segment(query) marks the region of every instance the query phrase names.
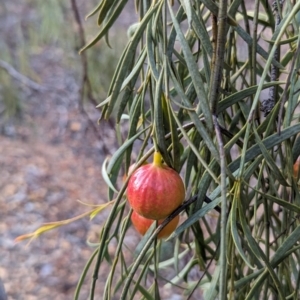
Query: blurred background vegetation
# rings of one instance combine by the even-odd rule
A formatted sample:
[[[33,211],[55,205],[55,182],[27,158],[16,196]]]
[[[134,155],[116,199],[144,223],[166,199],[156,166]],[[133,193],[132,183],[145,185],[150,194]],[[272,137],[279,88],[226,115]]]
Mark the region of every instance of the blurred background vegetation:
[[[0,31],[0,105],[1,127],[5,132],[7,123],[20,121],[30,99],[39,93],[39,95],[60,92],[61,85],[55,80],[58,70],[53,71],[52,64],[57,65],[76,80],[78,93],[80,94],[83,72],[84,72],[81,58],[78,53],[79,49],[83,46],[79,30],[84,29],[84,39],[90,40],[97,31],[92,21],[84,22],[85,15],[96,5],[97,1],[61,1],[57,0],[43,1],[34,0],[18,1],[9,1],[1,0],[0,15],[1,22]],[[111,34],[110,49],[104,41],[100,43],[86,54],[88,63],[87,72],[91,87],[89,92],[86,88],[83,100],[85,104],[92,102],[93,105],[105,96],[119,56],[127,39],[125,24],[130,24],[126,15],[121,23],[112,29]],[[79,28],[75,18],[78,12],[84,28]],[[44,82],[46,72],[53,72],[48,82]],[[36,105],[42,105],[41,101]]]

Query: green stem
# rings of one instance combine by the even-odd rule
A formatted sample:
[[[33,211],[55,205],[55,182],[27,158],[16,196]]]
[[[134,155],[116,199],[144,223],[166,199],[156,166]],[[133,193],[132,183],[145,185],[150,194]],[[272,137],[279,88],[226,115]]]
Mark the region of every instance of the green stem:
[[[220,259],[219,257],[221,271],[219,281],[220,288],[219,292],[220,300],[225,300],[227,297],[227,283],[226,285],[227,279],[227,257],[226,259],[227,251],[226,229],[227,221],[227,196],[226,173],[226,161],[224,145],[218,121],[216,116],[213,116],[213,120],[217,139],[219,147],[220,156],[221,182],[221,209],[220,232]]]
[[[227,195],[226,182],[226,169],[225,150],[220,128],[217,117],[217,113],[223,69],[227,27],[227,0],[219,1],[218,23],[217,32],[217,39],[215,49],[214,61],[210,84],[210,97],[211,111],[213,115],[213,122],[216,134],[219,149],[221,173],[221,190],[222,206],[220,226],[220,235],[221,239],[220,244],[220,259],[219,257],[221,271],[219,281],[219,294],[220,300],[225,300],[227,297],[227,270],[226,247],[227,243],[226,238],[227,210],[227,200],[226,193]]]
[[[154,153],[153,161],[153,165],[159,167],[162,165],[162,156],[160,152],[156,151]]]
[[[225,46],[226,42],[227,20],[227,0],[224,0],[219,2],[220,8],[219,6],[218,20],[217,35],[217,39],[215,48],[215,52],[213,68],[211,75],[210,88],[210,101],[212,114],[217,114],[217,109],[220,92],[220,88],[222,79],[222,75],[224,62]]]
[[[172,220],[190,205],[196,201],[198,196],[199,195],[195,195],[188,200],[186,201],[179,207],[159,225],[149,238],[133,264],[131,269],[127,276],[126,280],[124,284],[123,290],[120,297],[120,300],[126,300],[131,282],[137,270],[141,263],[143,258],[150,247],[152,243],[153,243],[157,236],[168,223]]]
[[[101,263],[104,255],[105,247],[107,247],[109,240],[109,232],[113,223],[115,220],[117,210],[119,206],[120,202],[127,187],[128,182],[129,180],[129,176],[124,183],[117,197],[105,224],[102,232],[101,239],[98,249],[96,259],[96,261],[93,273],[93,277],[91,285],[89,299],[92,300],[94,299],[96,283]],[[143,161],[147,160],[147,159],[152,153],[154,149],[152,147],[141,159],[139,163],[137,163],[135,167],[136,169],[142,165]]]

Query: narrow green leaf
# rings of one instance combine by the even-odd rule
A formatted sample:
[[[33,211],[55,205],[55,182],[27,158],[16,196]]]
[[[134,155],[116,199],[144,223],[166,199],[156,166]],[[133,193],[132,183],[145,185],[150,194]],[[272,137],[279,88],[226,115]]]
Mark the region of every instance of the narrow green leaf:
[[[195,111],[188,111],[189,116],[190,115],[191,119],[194,123],[196,128],[214,157],[219,161],[219,154],[217,149],[211,138],[199,118]],[[192,109],[193,107],[190,102],[187,98],[176,78],[169,64],[169,73],[171,76],[172,81],[174,85],[174,87],[178,94],[181,98],[186,106]],[[170,93],[170,98],[172,98],[172,96]]]
[[[130,300],[134,299],[136,296],[136,292],[138,289],[143,296],[142,300],[143,299],[150,300],[155,300],[157,299],[153,297],[151,291],[151,286],[147,291],[145,287],[139,282],[141,282],[145,273],[147,272],[148,266],[153,257],[154,253],[155,254],[153,250],[152,253],[153,254],[150,254],[146,262],[142,265],[142,269],[138,279],[137,281],[133,281],[134,285],[134,288],[132,292]]]
[[[97,22],[99,27],[103,22],[104,18],[105,18],[109,17],[108,13],[113,7],[117,7],[118,1],[110,0],[102,0],[103,4],[99,12],[98,18]]]
[[[153,48],[154,44],[152,38],[152,23],[150,20],[147,26],[146,44],[147,50],[147,57],[148,61],[151,71],[154,76],[154,77],[157,81],[159,77],[159,72],[157,69],[156,65],[156,61]]]
[[[79,300],[80,298],[79,299],[81,288],[88,272],[98,252],[98,249],[96,249],[92,254],[87,262],[85,266],[78,282],[76,288],[74,296],[74,300]]]
[[[240,213],[240,218],[239,218],[242,225],[242,227],[249,245],[258,260],[261,257],[274,283],[277,288],[278,294],[280,295],[281,299],[284,299],[283,288],[280,281],[268,259],[263,251],[259,246],[255,239],[253,237],[249,228],[249,224],[246,223],[246,217],[244,213],[243,208],[241,201],[240,201],[238,205],[239,215]]]
[[[263,25],[266,26],[270,26],[269,16],[261,12],[259,12],[258,15],[258,23]],[[252,11],[247,11],[247,15],[250,20],[253,20],[254,16],[254,12]],[[244,19],[244,17],[241,13],[237,13],[236,17],[236,21],[239,21]]]
[[[133,93],[134,89],[134,87],[138,79],[141,68],[142,68],[146,58],[146,50],[145,47],[142,51],[138,60],[133,67],[131,72],[130,73],[124,81],[121,88],[121,91],[125,89],[124,94],[121,100],[118,110],[116,122],[119,123],[122,115],[130,97]]]
[[[262,269],[259,269],[259,270],[248,275],[239,279],[240,280],[235,281],[234,286],[235,289],[240,289],[248,285],[250,285],[250,282],[254,279],[261,275],[264,271],[263,267]]]
[[[143,50],[139,58],[134,67],[124,81],[121,87],[120,92],[124,90],[129,84],[131,80],[135,81],[135,77],[138,76],[139,72],[143,65],[146,54],[146,53],[143,48]],[[119,62],[116,68],[116,70],[112,79],[112,83],[114,83],[123,64],[124,59],[126,55],[127,49],[129,44],[128,44],[125,49]],[[112,97],[111,94],[113,90],[113,86],[112,85],[109,89],[108,94],[110,94],[111,95],[104,100],[100,103],[100,104],[95,107],[98,108],[108,104],[111,100]],[[105,109],[103,113],[105,113]]]
[[[279,41],[279,45],[289,44],[297,40],[298,38],[298,36],[295,36],[288,39]],[[265,38],[263,38],[263,40],[271,44],[274,44],[275,41],[274,40],[270,40]]]
[[[158,80],[156,84],[154,103],[154,122],[156,138],[157,145],[161,153],[166,164],[170,166],[171,167],[173,167],[167,148],[166,139],[165,140],[166,130],[165,132],[166,127],[165,123],[166,121],[164,117],[163,110],[163,106],[164,96],[162,93],[162,84],[164,76],[164,74],[163,69],[162,69]]]
[[[123,9],[128,1],[129,0],[120,0],[119,2],[118,0],[118,5],[116,8],[108,21],[98,35],[94,38],[93,38],[91,42],[90,42],[79,51],[80,53],[86,50],[96,44],[100,39],[106,35],[108,31],[112,26],[123,10]],[[108,3],[114,1],[107,1]]]
[[[173,25],[170,32],[168,40],[167,51],[167,59],[168,57],[169,61],[172,61],[172,57],[174,50],[175,52],[175,47],[174,47],[176,39],[176,31],[174,25]],[[185,16],[184,15],[184,11],[183,6],[180,6],[177,13],[176,18],[180,24],[181,20],[182,21]]]
[[[111,174],[113,171],[114,167],[118,161],[122,159],[125,152],[129,146],[131,146],[134,141],[143,133],[151,127],[149,126],[140,131],[122,144],[114,154],[109,161],[109,162],[108,166],[106,170],[108,174]],[[108,159],[104,160],[107,161],[107,160]]]
[[[102,7],[105,3],[105,2],[104,0],[100,0],[100,3],[94,8],[96,9],[94,9],[89,13],[88,14],[88,15],[84,18],[87,19],[92,16],[96,14]]]
[[[260,194],[264,196],[264,197],[286,209],[289,211],[291,211],[295,212],[295,213],[300,215],[300,207],[287,201],[288,200],[281,199],[277,197],[273,196],[268,193],[263,193],[260,191],[252,187],[251,187],[255,192]]]
[[[275,253],[271,260],[271,263],[274,268],[286,258],[285,254],[294,246],[299,242],[300,236],[300,225],[298,225],[294,231],[282,242],[280,246]]]
[[[109,104],[105,115],[107,119],[113,110],[119,94],[125,79],[126,75],[128,72],[128,65],[132,59],[133,56],[135,55],[137,46],[144,32],[144,30],[153,14],[158,10],[159,4],[161,5],[163,4],[158,3],[148,11],[141,22],[139,27],[136,31],[134,35],[131,39],[125,55],[124,60],[117,76],[114,83]]]
[[[207,8],[215,15],[217,16],[218,14],[218,7],[216,3],[214,1],[210,0],[201,0],[201,1],[205,6]]]
[[[294,125],[286,128],[282,130],[280,134],[276,133],[262,140],[263,145],[267,148],[265,149],[270,149],[278,144],[291,137],[297,135],[300,131],[300,124],[296,124]],[[247,162],[253,159],[260,154],[261,154],[261,151],[258,145],[254,145],[246,151],[245,156],[245,162]],[[233,172],[238,169],[240,164],[241,158],[241,156],[234,161],[229,165],[229,169]]]
[[[208,58],[209,53],[206,52],[204,48],[203,50],[203,57],[204,69],[206,80],[207,85],[209,86],[210,84],[211,70],[211,66],[209,61]]]
[[[127,50],[129,46],[129,44],[127,44],[124,49],[122,53],[118,63],[115,69],[115,71],[111,80],[111,82],[108,91],[107,95],[109,95],[111,94],[113,89],[114,83],[116,79],[122,65],[127,52]],[[103,110],[102,116],[103,115],[105,115],[105,111],[107,110],[107,105],[109,102],[111,98],[110,96],[104,100],[98,105],[95,107],[97,108],[101,107],[106,105],[106,106]],[[124,86],[123,89],[125,86],[124,84]]]
[[[218,290],[218,285],[220,273],[220,269],[221,270],[219,265],[217,265],[213,273],[212,280],[208,286],[210,287],[206,290],[204,290],[204,295],[205,299],[210,300],[215,300],[218,294],[217,292]]]
[[[289,252],[295,244],[299,241],[300,235],[300,225],[297,226],[297,227],[287,238],[280,246],[275,253],[270,262],[271,265],[274,270],[288,255],[292,254],[293,251]],[[246,300],[251,300],[253,296],[255,291],[260,289],[261,284],[262,285],[268,274],[268,270],[266,268],[264,271],[255,282],[252,286],[252,287],[247,296]],[[299,247],[295,247],[295,251],[297,248]],[[257,273],[254,275],[258,275]],[[282,296],[284,300],[284,297]]]
[[[193,225],[194,223],[200,221],[198,220],[207,214],[207,213],[219,204],[221,200],[220,198],[217,198],[211,202],[208,204],[207,204],[202,208],[193,214],[185,221],[171,234],[167,240],[168,240],[172,239],[176,237],[181,233]]]
[[[158,265],[158,268],[161,269],[166,269],[171,266],[177,261],[175,260],[181,260],[188,255],[190,251],[190,247],[192,247],[192,245],[189,245],[191,246],[186,248],[186,249],[179,253],[179,247],[175,247],[175,249],[177,249],[178,254],[171,258],[164,261],[160,261]],[[152,264],[149,266],[151,270],[154,270],[154,265]],[[178,244],[178,240],[176,240],[177,245]]]
[[[169,125],[171,133],[172,156],[173,167],[178,173],[180,170],[181,165],[180,160],[180,150],[181,146],[180,141],[178,136],[178,132],[176,124],[176,120],[174,118],[173,112],[171,108],[171,106],[170,99],[165,99],[165,100],[167,107],[167,111],[169,119]]]
[[[189,26],[191,28],[193,20],[195,19],[193,18],[192,17],[192,12],[193,8],[192,7],[191,0],[182,0],[182,3],[184,7],[187,17]]]
[[[200,163],[204,166],[207,171],[215,181],[217,183],[219,183],[219,181],[215,174],[213,172],[209,167],[205,161],[200,155],[198,150],[192,142],[186,133],[180,122],[174,112],[173,113],[174,118],[177,123],[178,126],[182,133],[190,148],[196,156]]]
[[[198,16],[195,11],[194,9],[191,10],[193,22],[193,29],[195,32],[198,38],[201,42],[201,44],[205,50],[207,54],[211,57],[213,52],[212,43],[211,45],[210,37],[207,31],[207,29],[205,25],[201,15]]]
[[[197,163],[197,159],[196,154],[191,150],[193,149],[189,148],[188,153],[186,165],[185,175],[184,180],[185,178],[185,185],[186,187],[189,186],[189,181],[192,174],[193,166],[194,168]],[[196,149],[199,148],[201,138],[198,132],[194,130],[193,134],[192,135],[191,141],[196,148]]]
[[[261,55],[263,58],[267,60],[270,57],[273,65],[280,69],[284,69],[284,67],[277,61],[266,51],[258,44],[256,46],[257,53]],[[250,46],[252,46],[253,42],[253,40],[252,38],[241,26],[237,25],[235,26],[233,26],[233,28],[242,39]]]
[[[106,158],[103,163],[102,166],[102,175],[104,180],[111,190],[115,192],[115,193],[119,193],[118,192],[112,183],[107,171],[106,166],[107,162],[109,158]]]
[[[217,112],[220,113],[224,111],[228,108],[232,106],[234,104],[256,93],[258,86],[256,85],[235,93],[225,98],[218,104],[218,108]],[[269,88],[270,87],[276,85],[284,84],[286,82],[271,82],[263,85],[263,89]]]
[[[141,251],[142,251],[149,240],[149,239],[154,231],[156,227],[156,223],[154,221],[147,231],[138,244],[135,249],[134,253],[134,257],[136,258],[140,255]]]
[[[234,243],[238,252],[243,260],[250,269],[254,270],[255,268],[248,260],[246,255],[244,251],[243,250],[238,232],[237,225],[237,212],[238,214],[237,205],[237,201],[241,201],[240,196],[240,192],[236,192],[235,196],[232,203],[232,207],[230,213],[229,222],[231,230],[231,234]]]
[[[127,139],[129,139],[136,134],[137,131],[139,126],[138,125],[140,121],[140,118],[142,118],[141,113],[141,100],[144,94],[143,92],[141,93],[136,95],[132,104],[130,111],[130,123],[128,132]],[[130,165],[131,159],[131,154],[133,146],[133,145],[127,148],[125,163],[126,168],[128,169]]]
[[[199,103],[205,117],[206,123],[208,128],[212,131],[213,127],[212,118],[208,102],[207,92],[204,87],[205,86],[199,72],[197,64],[194,58],[191,50],[182,32],[179,24],[174,14],[169,2],[168,3],[169,9],[173,24],[177,33],[177,36],[181,44],[182,49],[188,69],[194,85],[197,95],[199,99]]]
[[[268,165],[272,171],[274,176],[274,179],[277,179],[281,185],[282,184],[284,186],[289,186],[281,172],[277,166],[275,162],[271,156],[262,142],[255,128],[253,130],[254,132],[256,141],[265,160]]]
[[[233,84],[237,81],[235,80],[241,79],[239,78],[243,76],[244,69],[245,70],[248,66],[249,68],[249,60],[246,60],[244,64],[232,75],[231,74],[230,80],[231,84]]]
[[[295,162],[300,155],[300,136],[299,134],[295,140],[292,151],[293,153],[293,162]]]
[[[171,279],[169,284],[166,286],[171,286],[180,283],[186,277],[191,268],[195,265],[196,262],[193,256],[186,264],[182,269],[175,277]]]

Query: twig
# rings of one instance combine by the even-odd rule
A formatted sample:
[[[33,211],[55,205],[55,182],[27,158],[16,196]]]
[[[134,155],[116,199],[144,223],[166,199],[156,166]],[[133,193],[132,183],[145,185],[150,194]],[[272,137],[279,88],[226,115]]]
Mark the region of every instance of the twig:
[[[89,124],[93,130],[98,139],[101,140],[102,138],[100,133],[99,133],[94,121],[90,118],[83,105],[84,101],[84,92],[86,86],[87,95],[90,101],[97,107],[98,103],[92,94],[92,88],[90,80],[88,74],[88,63],[87,59],[86,52],[82,52],[81,55],[82,72],[82,76],[81,85],[79,90],[80,96],[79,103],[79,107],[81,112],[86,118]],[[76,0],[71,0],[71,4],[79,35],[80,43],[79,48],[82,48],[86,43],[85,35]],[[109,149],[105,145],[103,142],[103,149],[105,153],[110,153]]]
[[[98,105],[98,103],[94,97],[92,95],[92,89],[89,77],[88,76],[88,65],[86,52],[81,53],[82,71],[83,73],[82,77],[81,94],[81,102],[83,102],[84,94],[84,90],[85,84],[87,87],[87,94],[90,100],[94,105]],[[85,35],[78,8],[77,5],[76,0],[71,0],[72,8],[74,15],[75,20],[78,28],[80,43],[80,48],[84,46],[86,43]]]
[[[222,0],[224,1],[220,1],[220,5],[218,17],[218,24],[216,24],[216,20],[215,16],[212,16],[213,32],[213,37],[214,45],[212,63],[212,70],[210,84],[210,101],[212,114],[216,115],[217,111],[217,107],[219,98],[221,84],[223,67],[224,63],[225,47],[226,42],[227,22],[227,0]]]
[[[187,200],[180,206],[175,210],[158,226],[155,231],[157,234],[162,231],[165,226],[178,215],[187,208],[198,199],[198,194],[196,194],[189,199]],[[213,202],[212,201],[208,196],[205,196],[204,202],[209,203]],[[217,212],[221,213],[221,209],[218,205],[214,208]]]
[[[281,130],[282,116],[285,102],[287,101],[287,93],[290,86],[291,79],[293,72],[294,74],[293,70],[295,65],[295,63],[300,53],[300,47],[298,47],[296,52],[295,53],[291,63],[290,70],[290,71],[287,78],[285,88],[283,92],[282,99],[281,98],[280,109],[278,115],[278,119],[277,130],[280,135]]]
[[[186,201],[179,207],[168,217],[156,228],[144,246],[143,249],[138,256],[135,261],[130,271],[127,276],[127,278],[124,285],[123,290],[121,294],[120,299],[121,300],[128,299],[126,298],[127,294],[126,293],[128,290],[132,280],[144,256],[153,242],[160,231],[174,218],[181,212],[198,199],[198,195],[195,195]],[[208,198],[205,199],[208,200]]]
[[[259,39],[258,36],[258,24],[259,8],[260,2],[259,0],[255,0],[254,8],[253,29],[253,42],[251,47],[249,44],[249,53],[251,53],[251,55],[249,55],[249,60],[251,67],[250,81],[252,86],[256,85],[257,83],[257,67],[256,69],[257,61],[257,57],[256,59],[257,53],[257,47]],[[258,123],[259,121],[260,112],[259,109],[259,105],[255,110],[255,121],[256,119]],[[251,102],[253,102],[254,98],[253,94],[251,97]],[[246,10],[245,13],[247,13]]]
[[[269,243],[269,247],[270,247],[276,242],[277,242],[278,239],[287,232],[287,231],[297,220],[297,218],[295,218],[288,226],[287,228],[282,231],[279,235],[275,237],[273,241]]]
[[[219,2],[217,37],[216,44],[214,44],[214,50],[212,70],[210,82],[210,101],[214,127],[219,148],[221,176],[221,199],[222,197],[221,208],[222,208],[220,222],[220,256],[219,258],[221,270],[219,281],[219,293],[220,299],[224,300],[227,294],[226,290],[227,290],[226,280],[227,272],[226,245],[226,235],[227,213],[226,184],[226,161],[225,152],[222,135],[217,116],[217,110],[219,98],[224,61],[225,47],[226,42],[227,22],[228,17],[227,14],[227,0],[223,0]],[[213,16],[213,23],[215,23],[215,19]],[[215,39],[216,31],[213,34]]]
[[[269,88],[269,97],[266,99],[262,101],[262,107],[261,109],[264,113],[265,118],[271,111],[275,105],[276,99],[277,89],[277,85],[275,85]],[[281,21],[281,11],[284,0],[274,0],[272,4],[273,13],[275,18],[275,30],[276,30]],[[279,73],[279,69],[275,66],[271,64],[271,73],[270,80],[275,82],[278,78]],[[274,56],[273,58],[277,61],[279,61],[280,57],[280,46],[278,46],[275,51]],[[279,8],[278,6],[279,3]]]
[[[205,268],[204,272],[203,273],[199,279],[190,293],[187,299],[185,300],[190,300],[193,294],[196,290],[198,286],[204,277],[205,275],[208,271],[208,270],[214,261],[215,259],[220,246],[220,240],[217,245],[216,249],[212,257],[209,262]]]
[[[227,213],[227,200],[226,193],[227,195],[226,180],[226,157],[221,130],[218,121],[217,116],[214,115],[213,118],[216,135],[217,140],[219,148],[220,157],[221,181],[221,206],[222,212],[221,210],[220,231],[220,261],[221,270],[220,277],[220,292],[219,290],[220,299],[226,299],[227,291],[226,293],[227,288],[226,284],[227,268],[227,263],[226,252],[227,246],[226,235]]]
[[[0,59],[0,68],[4,69],[10,76],[19,81],[23,84],[32,89],[39,92],[47,90],[47,88],[35,82],[29,78],[20,73],[9,64],[6,62]]]

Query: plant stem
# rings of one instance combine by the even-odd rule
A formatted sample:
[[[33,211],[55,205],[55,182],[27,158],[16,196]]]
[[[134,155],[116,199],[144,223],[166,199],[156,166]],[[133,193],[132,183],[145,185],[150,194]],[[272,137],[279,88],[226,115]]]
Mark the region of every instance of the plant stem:
[[[271,111],[275,105],[276,101],[277,90],[277,86],[271,86],[269,90],[269,95],[268,99],[263,100],[262,103],[262,111],[264,112],[264,116],[267,116]],[[281,20],[281,11],[284,0],[274,0],[272,4],[273,12],[275,19],[275,26],[274,30],[276,30]],[[273,65],[271,65],[271,81],[275,81],[278,79],[279,71],[277,67]],[[280,57],[280,46],[278,45],[274,53],[274,54],[273,58],[277,61],[279,61]]]
[[[104,255],[105,247],[107,247],[108,241],[108,237],[110,229],[114,221],[116,216],[115,215],[119,206],[121,200],[126,189],[129,180],[129,176],[124,183],[116,199],[109,216],[108,217],[104,226],[101,236],[101,240],[99,244],[95,265],[93,273],[93,277],[90,289],[90,294],[88,299],[93,300],[95,292],[96,282],[98,278],[98,274],[102,260]],[[145,160],[152,154],[154,149],[152,148],[141,158],[140,163],[136,163],[136,168],[140,167]]]
[[[184,203],[171,213],[171,215],[166,218],[155,230],[152,234],[147,242],[136,259],[126,279],[121,296],[120,295],[120,300],[124,300],[127,299],[127,293],[128,293],[131,282],[144,256],[157,236],[169,222],[182,212],[184,210],[198,199],[198,195],[197,194],[192,197],[184,202]],[[211,201],[207,196],[205,200],[207,202],[211,202]],[[215,207],[216,211],[221,211],[217,208],[219,207]]]
[[[213,64],[212,69],[210,85],[210,101],[212,114],[215,115],[217,111],[217,107],[219,98],[223,67],[224,63],[225,46],[226,42],[227,22],[227,0],[222,0],[224,1],[220,1],[220,5],[218,17],[217,38],[215,48],[215,52]]]
[[[257,73],[256,69],[257,61],[256,54],[257,56],[257,48],[258,40],[257,36],[258,20],[259,8],[260,2],[261,1],[257,0],[255,2],[254,8],[253,27],[253,41],[252,46],[248,46],[250,51],[249,54],[249,60],[251,67],[251,76],[250,74],[251,85],[256,85],[257,83]],[[255,119],[259,120],[259,113],[260,115],[259,106],[255,111]],[[252,103],[254,98],[252,94],[251,99]]]
[[[226,235],[227,213],[227,202],[226,195],[227,191],[226,186],[226,166],[224,146],[220,128],[217,117],[217,109],[218,105],[223,69],[227,27],[227,0],[223,0],[219,2],[217,37],[215,48],[215,54],[213,60],[214,63],[212,67],[212,71],[210,83],[210,99],[211,109],[213,116],[213,122],[219,147],[221,174],[221,196],[222,200],[221,202],[222,212],[221,210],[220,233],[221,238],[220,245],[220,269],[221,269],[219,281],[219,300],[225,300],[227,297],[227,286],[226,282],[227,272],[226,245]]]
[[[153,161],[153,165],[158,167],[162,165],[162,156],[160,152],[156,151],[154,152]]]
[[[225,300],[227,296],[227,287],[226,283],[227,273],[227,266],[226,249],[227,245],[226,236],[227,212],[227,200],[226,193],[227,195],[226,178],[226,162],[225,151],[222,136],[218,122],[217,117],[213,116],[214,125],[217,139],[219,147],[220,156],[221,178],[221,206],[220,237],[220,259],[219,257],[221,271],[220,272],[220,283],[219,294],[221,300]]]

